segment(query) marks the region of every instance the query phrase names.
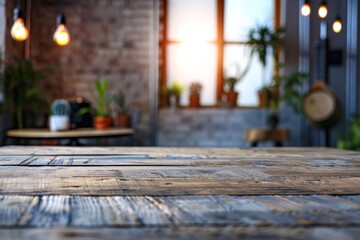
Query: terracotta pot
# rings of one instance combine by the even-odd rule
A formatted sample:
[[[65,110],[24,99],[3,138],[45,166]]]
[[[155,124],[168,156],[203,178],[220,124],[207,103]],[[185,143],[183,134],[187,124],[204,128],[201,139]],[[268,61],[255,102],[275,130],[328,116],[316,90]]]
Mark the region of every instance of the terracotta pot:
[[[268,108],[270,104],[270,92],[266,90],[260,90],[262,91],[258,91],[259,107],[262,108]]]
[[[112,119],[109,117],[94,117],[94,127],[97,129],[106,129],[110,127],[112,122]]]
[[[228,93],[227,91],[227,101],[231,107],[233,107],[237,106],[237,104],[238,92],[233,91],[229,91]]]
[[[190,104],[188,105],[192,108],[199,108],[200,106],[200,95],[190,95],[189,100]]]
[[[129,128],[131,126],[130,121],[130,116],[126,114],[120,114],[117,119],[118,121],[118,126],[121,128]]]

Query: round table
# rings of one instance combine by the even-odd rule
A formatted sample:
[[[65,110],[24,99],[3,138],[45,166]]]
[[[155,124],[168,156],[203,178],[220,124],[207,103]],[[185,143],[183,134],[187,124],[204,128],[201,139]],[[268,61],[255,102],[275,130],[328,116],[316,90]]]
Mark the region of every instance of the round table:
[[[54,139],[58,140],[63,139],[70,139],[69,145],[82,145],[78,141],[79,138],[102,138],[123,136],[134,135],[134,129],[130,128],[111,128],[99,130],[94,128],[82,128],[64,131],[59,131],[53,132],[48,129],[35,129],[29,128],[27,129],[14,129],[6,131],[6,138],[13,138],[29,140],[30,139]],[[6,139],[4,139],[3,146],[6,142]]]

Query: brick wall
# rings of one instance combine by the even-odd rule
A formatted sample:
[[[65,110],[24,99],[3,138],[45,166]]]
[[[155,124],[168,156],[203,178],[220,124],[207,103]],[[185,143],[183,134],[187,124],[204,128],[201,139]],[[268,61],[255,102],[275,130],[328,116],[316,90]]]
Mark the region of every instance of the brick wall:
[[[202,147],[249,147],[249,143],[245,142],[243,138],[244,131],[248,128],[264,128],[267,111],[259,109],[222,109],[182,109],[178,110],[168,109],[162,109],[160,112],[159,146],[166,146]],[[280,113],[281,119],[279,126],[281,128],[288,128],[290,131],[289,141],[284,144],[288,146],[300,146],[300,118],[298,115],[291,113],[288,108]],[[259,146],[272,146],[272,143],[260,143]]]
[[[32,0],[31,58],[40,65],[52,65],[56,73],[45,84],[49,94],[54,98],[68,98],[78,96],[82,96],[92,102],[96,99],[94,80],[101,77],[109,80],[111,91],[116,92],[122,90],[125,94],[127,101],[131,108],[135,108],[141,111],[141,119],[137,131],[137,144],[144,145],[149,144],[149,111],[149,63],[150,35],[152,31],[150,24],[153,13],[153,0],[88,0],[84,1],[54,0]],[[71,43],[65,47],[56,46],[51,39],[55,30],[56,16],[61,12],[65,13],[69,30],[71,35]]]

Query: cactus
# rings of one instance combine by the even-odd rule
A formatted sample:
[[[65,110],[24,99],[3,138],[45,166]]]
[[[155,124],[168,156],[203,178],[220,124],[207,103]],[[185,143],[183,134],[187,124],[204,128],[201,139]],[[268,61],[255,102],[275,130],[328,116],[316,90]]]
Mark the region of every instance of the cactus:
[[[70,113],[70,107],[69,103],[65,100],[61,99],[54,101],[51,106],[52,112],[53,115],[62,116],[68,116]]]

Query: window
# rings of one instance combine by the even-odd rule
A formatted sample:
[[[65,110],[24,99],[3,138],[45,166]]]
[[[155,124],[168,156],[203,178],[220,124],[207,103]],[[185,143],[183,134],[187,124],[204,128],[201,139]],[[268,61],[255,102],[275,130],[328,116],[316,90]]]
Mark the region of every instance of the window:
[[[215,105],[221,98],[224,75],[233,75],[238,67],[242,68],[246,66],[250,60],[250,50],[245,44],[249,30],[257,25],[261,25],[274,22],[274,13],[276,0],[195,0],[164,0],[165,22],[165,28],[163,40],[163,67],[161,84],[171,85],[175,80],[185,84],[185,91],[180,100],[181,105],[188,105],[189,93],[188,88],[191,82],[200,82],[203,86],[201,101],[201,105]],[[236,86],[239,92],[238,105],[247,106],[258,106],[257,90],[271,79],[264,79],[263,75],[271,77],[272,64],[268,64],[265,75],[258,59],[254,57],[251,61],[250,69],[246,77]],[[268,63],[273,62],[270,55]]]

